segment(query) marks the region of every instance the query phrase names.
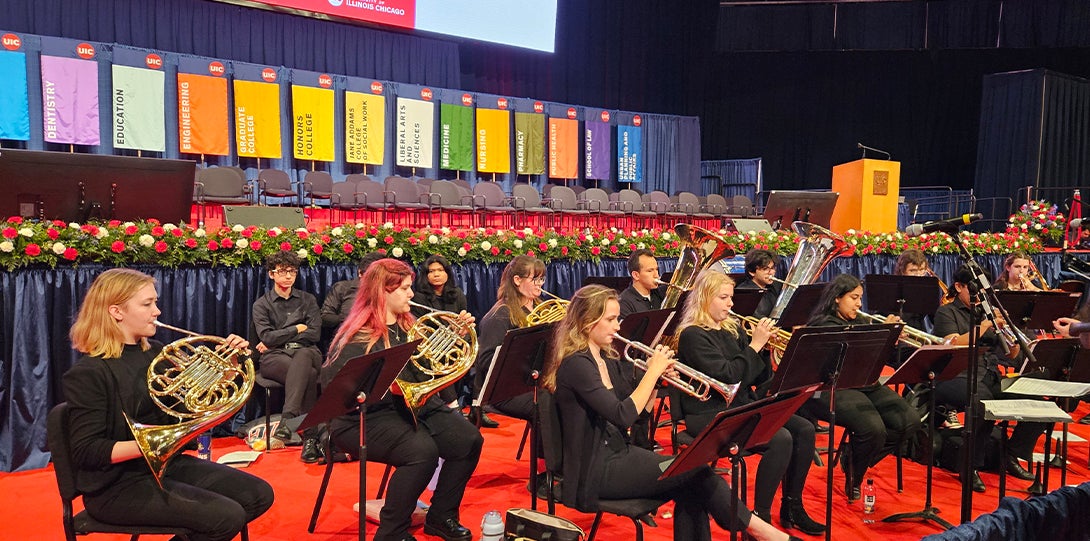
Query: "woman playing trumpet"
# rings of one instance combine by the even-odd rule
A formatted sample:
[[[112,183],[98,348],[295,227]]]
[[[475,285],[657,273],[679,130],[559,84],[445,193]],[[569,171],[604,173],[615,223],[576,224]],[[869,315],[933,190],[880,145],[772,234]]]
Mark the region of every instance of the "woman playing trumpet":
[[[731,315],[735,283],[728,275],[715,271],[702,271],[685,301],[682,318],[678,326],[679,344],[679,362],[727,384],[741,383],[731,407],[741,406],[760,398],[753,388],[770,378],[770,362],[760,353],[775,330],[771,319],[763,318],[753,328],[751,338],[739,330],[739,324]],[[771,506],[777,487],[783,484],[779,523],[786,528],[795,528],[812,535],[822,534],[826,527],[808,517],[802,503],[802,492],[812,461],[815,444],[815,426],[809,421],[795,414],[776,434],[765,448],[757,450],[763,454],[757,471],[753,512],[767,522],[771,522]],[[696,436],[721,411],[728,407],[720,396],[713,395],[709,400],[700,401],[688,396],[681,396],[687,432]]]
[[[554,354],[547,364],[543,380],[544,388],[555,395],[563,436],[564,488],[561,493],[565,504],[580,510],[594,510],[600,498],[668,498],[675,501],[674,540],[710,541],[709,514],[721,528],[727,529],[731,521],[731,497],[729,485],[706,466],[662,480],[660,464],[668,458],[630,444],[624,432],[640,411],[652,408],[657,382],[664,373],[670,374],[673,361],[668,350],[660,346],[647,362],[647,370],[636,385],[625,375],[631,371],[617,359],[612,347],[613,335],[619,331],[619,305],[615,290],[599,285],[589,285],[578,290],[556,332]],[[751,513],[739,503],[737,520],[757,540],[789,539],[787,535]]]
[[[155,480],[125,420],[125,415],[140,423],[166,425],[178,422],[155,405],[148,389],[147,370],[164,345],[149,339],[156,333],[157,297],[154,278],[132,269],[110,269],[97,277],[88,291],[70,333],[73,347],[85,355],[63,376],[64,394],[69,406],[69,440],[76,470],[76,486],[82,493],[87,512],[96,519],[113,524],[180,527],[192,530],[191,540],[225,541],[234,538],[248,523],[264,513],[273,503],[273,489],[263,480],[240,470],[188,455],[178,455],[170,460],[159,484]],[[249,344],[239,336],[229,335],[223,344],[228,348],[245,349]]]

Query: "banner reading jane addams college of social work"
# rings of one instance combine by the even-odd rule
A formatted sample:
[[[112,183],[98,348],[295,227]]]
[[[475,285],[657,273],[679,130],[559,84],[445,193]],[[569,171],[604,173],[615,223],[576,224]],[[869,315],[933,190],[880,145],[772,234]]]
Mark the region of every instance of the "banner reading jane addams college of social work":
[[[241,157],[246,157],[278,159],[282,157],[279,86],[276,82],[279,76],[276,70],[270,67],[242,66],[236,64],[234,87],[237,153]],[[255,80],[241,80],[242,77],[260,78],[263,82]]]
[[[349,77],[345,94],[345,126],[346,162],[353,163],[381,165],[384,161],[385,149],[385,114],[386,100],[383,94],[384,86],[380,81],[363,80]],[[368,88],[371,94],[363,93],[363,88]]]
[[[333,82],[331,76],[298,70],[293,70],[292,98],[294,123],[293,156],[298,159],[325,161],[334,161],[335,152],[334,99]]]

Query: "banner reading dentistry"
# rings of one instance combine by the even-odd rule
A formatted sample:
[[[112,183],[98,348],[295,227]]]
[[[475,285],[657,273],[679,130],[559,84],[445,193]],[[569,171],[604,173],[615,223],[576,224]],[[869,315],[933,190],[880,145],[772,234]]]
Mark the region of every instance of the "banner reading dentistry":
[[[59,39],[43,40],[43,53],[40,59],[43,103],[43,129],[45,142],[71,144],[100,145],[100,129],[98,79],[98,63],[95,59],[97,52],[94,46],[86,42]],[[57,56],[51,55],[46,52],[69,53],[71,56]]]
[[[293,156],[299,159],[332,162],[335,158],[335,133],[333,80],[330,75],[292,69],[292,112],[294,121],[293,140]]]
[[[384,161],[385,149],[385,127],[386,103],[383,82],[347,77],[345,97],[345,141],[346,161],[350,163],[381,165]]]

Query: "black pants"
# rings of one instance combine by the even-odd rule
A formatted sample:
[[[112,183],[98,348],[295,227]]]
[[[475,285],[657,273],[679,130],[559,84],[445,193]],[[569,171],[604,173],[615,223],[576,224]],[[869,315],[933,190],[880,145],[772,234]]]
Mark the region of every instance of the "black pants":
[[[875,385],[859,389],[847,389],[837,390],[835,396],[836,424],[850,431],[850,469],[852,477],[849,481],[854,488],[860,486],[867,470],[893,452],[906,438],[919,430],[921,426],[920,416],[901,396],[885,385]],[[830,417],[829,412],[830,396],[827,392],[818,397],[807,401],[802,408],[807,416],[828,421]]]
[[[162,481],[164,490],[160,488],[150,473],[126,474],[115,484],[98,494],[84,496],[84,503],[89,514],[99,520],[113,524],[182,527],[193,530],[192,541],[226,541],[232,539],[251,521],[265,512],[273,503],[273,489],[264,480],[237,469],[187,455],[179,455],[170,460]]]
[[[322,361],[322,353],[314,346],[291,349],[272,349],[260,356],[260,372],[263,377],[276,381],[284,385],[285,399],[283,414],[286,418],[294,417],[308,412],[317,399],[317,380]]]
[[[417,501],[428,485],[442,456],[444,462],[431,502],[427,518],[429,522],[437,523],[452,517],[459,518],[459,509],[467,484],[477,465],[483,444],[483,438],[477,429],[464,418],[459,411],[443,407],[419,418],[419,427],[415,428],[402,412],[393,408],[368,413],[366,420],[366,441],[369,461],[389,464],[396,468],[389,481],[385,502],[380,514],[380,524],[374,537],[375,541],[400,540],[407,536]],[[358,424],[344,423],[343,418],[334,423],[333,435],[335,443],[358,459],[359,439]]]
[[[628,445],[624,451],[607,455],[598,497],[606,499],[639,498],[663,498],[675,501],[674,526],[673,538],[677,540],[698,541],[711,541],[709,514],[724,531],[730,527],[731,490],[727,483],[706,466],[659,481],[662,470],[659,463],[669,459],[645,449]],[[751,513],[742,503],[738,502],[737,522],[739,530],[744,530],[749,524]]]

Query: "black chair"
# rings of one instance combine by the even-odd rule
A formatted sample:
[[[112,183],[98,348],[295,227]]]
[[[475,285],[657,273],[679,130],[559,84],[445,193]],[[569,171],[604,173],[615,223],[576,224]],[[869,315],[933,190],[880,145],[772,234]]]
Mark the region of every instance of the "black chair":
[[[139,539],[140,535],[171,535],[188,540],[192,532],[185,528],[130,525],[118,525],[101,522],[92,518],[85,510],[73,515],[73,501],[83,495],[76,486],[76,469],[72,460],[68,437],[69,431],[69,414],[67,402],[62,402],[52,408],[47,417],[47,444],[51,454],[62,503],[62,518],[66,541],[75,541],[77,536],[98,533],[129,534],[132,541]],[[248,529],[244,528],[241,533],[242,541],[248,541]]]
[[[546,468],[546,485],[548,493],[548,514],[555,514],[555,500],[553,490],[555,477],[562,472],[563,445],[560,418],[551,393],[542,390],[538,395],[540,431]],[[638,498],[613,500],[601,499],[587,541],[593,541],[603,514],[608,513],[629,518],[633,523],[636,529],[635,541],[644,541],[643,524],[656,527],[653,517],[657,509],[667,501],[663,499]],[[561,482],[561,491],[564,490]]]

